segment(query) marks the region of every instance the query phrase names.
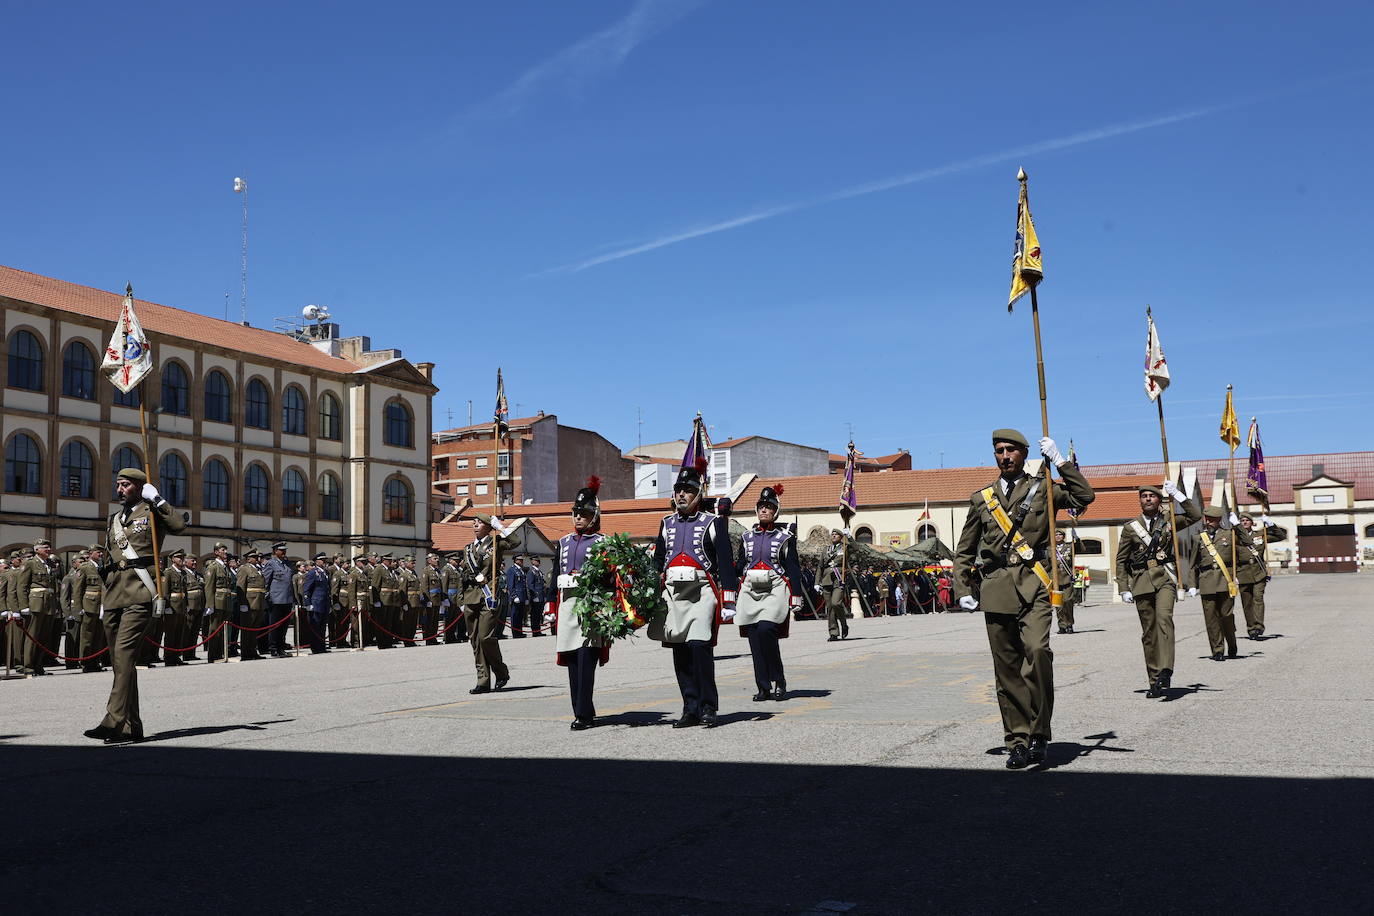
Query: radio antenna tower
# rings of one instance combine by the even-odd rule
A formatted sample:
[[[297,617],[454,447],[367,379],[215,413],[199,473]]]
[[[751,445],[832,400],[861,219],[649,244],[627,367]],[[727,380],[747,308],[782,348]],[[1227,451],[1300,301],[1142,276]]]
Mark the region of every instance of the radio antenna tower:
[[[242,225],[241,248],[241,323],[246,326],[248,322],[247,300],[248,280],[248,185],[246,179],[241,177],[235,177],[233,186],[234,191],[242,196]]]

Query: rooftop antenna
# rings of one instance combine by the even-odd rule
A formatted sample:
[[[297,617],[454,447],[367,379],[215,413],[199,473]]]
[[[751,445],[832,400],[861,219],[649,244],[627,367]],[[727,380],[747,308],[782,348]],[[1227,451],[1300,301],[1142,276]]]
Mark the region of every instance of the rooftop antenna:
[[[643,423],[642,416],[642,407],[637,407],[637,442],[636,453],[639,453],[642,449],[642,427]]]
[[[247,298],[248,244],[248,185],[246,179],[242,177],[235,177],[233,186],[234,192],[242,196],[241,268],[241,324],[248,326]]]
[[[227,321],[229,312],[229,292],[225,290],[224,297],[225,302],[224,305],[224,320]]]

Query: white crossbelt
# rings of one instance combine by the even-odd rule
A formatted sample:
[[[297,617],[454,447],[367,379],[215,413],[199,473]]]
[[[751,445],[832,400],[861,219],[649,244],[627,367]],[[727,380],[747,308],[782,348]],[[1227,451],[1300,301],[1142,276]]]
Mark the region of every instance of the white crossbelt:
[[[139,555],[130,542],[120,517],[117,513],[114,517],[113,535],[115,543],[121,550],[126,560],[139,560]],[[132,567],[142,582],[147,588],[154,603],[154,614],[163,614],[163,601],[146,567],[140,565]],[[102,600],[101,611],[102,617],[105,609]],[[150,525],[154,523],[150,517]]]

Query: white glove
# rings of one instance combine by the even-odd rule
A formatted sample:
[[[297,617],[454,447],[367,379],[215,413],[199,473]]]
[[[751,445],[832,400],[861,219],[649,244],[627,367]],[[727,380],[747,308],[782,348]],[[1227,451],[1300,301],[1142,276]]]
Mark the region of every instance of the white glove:
[[[476,583],[480,585],[485,583],[486,579],[484,574],[478,574],[475,579]]]
[[[734,620],[736,613],[735,605],[727,604],[722,606],[721,615],[722,621],[728,623]]]
[[[962,609],[969,611],[976,611],[979,606],[978,599],[970,595],[959,598],[959,604]]]
[[[150,502],[156,502],[160,497],[158,489],[150,483],[143,484],[141,493],[142,498]]]
[[[1229,514],[1228,521],[1232,527],[1238,527],[1240,523],[1239,517],[1234,511]]]
[[[1129,604],[1134,602],[1134,597],[1132,592],[1128,591],[1121,592],[1121,597],[1124,602]]]
[[[521,599],[517,598],[512,598],[512,603],[517,604],[521,603]]]
[[[1166,495],[1181,504],[1185,501],[1185,497],[1178,489],[1172,481],[1165,481],[1161,488]]]
[[[246,605],[240,605],[239,609],[240,613],[246,613],[249,611],[249,607]]]
[[[793,596],[789,598],[789,610],[795,611],[801,608],[803,604],[802,599],[798,596]]]
[[[1196,597],[1198,594],[1198,589],[1195,587],[1189,587],[1186,592],[1188,598]]]
[[[203,616],[206,617],[210,616],[214,613],[212,609],[207,609],[203,612]]]
[[[1039,441],[1039,446],[1042,457],[1049,461],[1056,466],[1063,463],[1064,459],[1053,439],[1048,437],[1042,437]]]
[[[1275,527],[1275,524],[1266,513],[1265,515],[1261,515],[1261,523],[1266,527]]]
[[[376,608],[381,608],[382,604],[379,602],[373,602],[373,607]]]
[[[842,529],[842,534],[846,537],[851,537],[851,530],[848,526]]]

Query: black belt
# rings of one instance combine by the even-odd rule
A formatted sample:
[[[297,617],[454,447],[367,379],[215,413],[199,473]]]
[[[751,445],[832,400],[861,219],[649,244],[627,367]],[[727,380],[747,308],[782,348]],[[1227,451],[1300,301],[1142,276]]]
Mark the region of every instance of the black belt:
[[[132,559],[121,559],[114,564],[116,569],[147,568],[154,565],[154,559],[151,557],[137,557]]]

